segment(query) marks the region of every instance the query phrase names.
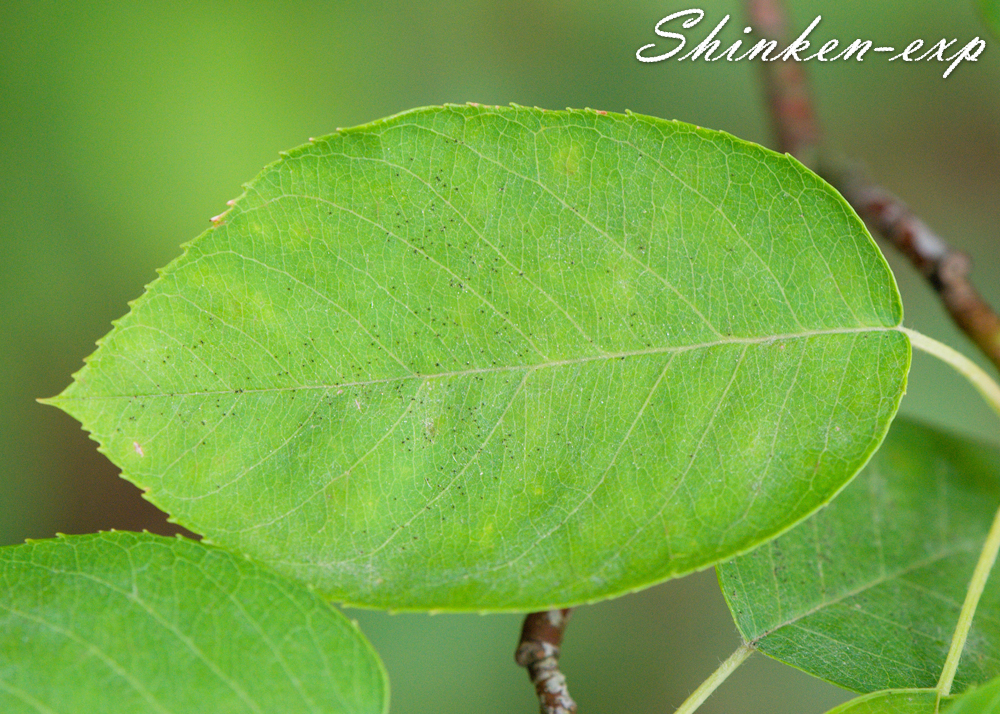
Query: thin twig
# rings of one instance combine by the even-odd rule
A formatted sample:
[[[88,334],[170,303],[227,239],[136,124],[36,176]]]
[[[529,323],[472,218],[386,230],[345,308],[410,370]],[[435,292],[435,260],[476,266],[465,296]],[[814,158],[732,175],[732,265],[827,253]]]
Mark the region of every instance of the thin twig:
[[[563,634],[572,609],[560,609],[533,613],[526,616],[515,656],[516,662],[527,669],[538,696],[541,714],[576,714],[577,706],[569,694],[565,677],[559,669],[558,661]]]
[[[863,219],[908,258],[938,293],[943,304],[956,324],[1000,370],[1000,318],[970,282],[971,261],[965,254],[954,249],[916,216],[902,200],[871,181],[856,166],[823,162],[818,151],[820,132],[811,101],[805,73],[795,62],[760,62],[768,94],[770,112],[780,150],[791,154],[816,171],[837,188]],[[780,0],[746,0],[746,11],[751,25],[766,38],[783,43],[789,38],[787,15]]]
[[[816,150],[820,142],[821,135],[804,70],[797,61],[760,61],[773,128],[777,139],[779,151],[791,154],[807,165],[814,163]],[[780,0],[746,0],[746,11],[750,24],[758,34],[766,40],[777,42],[778,48],[785,47],[790,39],[787,18]]]

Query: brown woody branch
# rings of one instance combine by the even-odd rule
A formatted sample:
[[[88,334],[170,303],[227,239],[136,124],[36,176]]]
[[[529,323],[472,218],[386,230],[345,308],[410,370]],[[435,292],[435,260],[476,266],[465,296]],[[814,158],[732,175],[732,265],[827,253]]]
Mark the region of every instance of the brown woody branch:
[[[813,164],[821,136],[805,73],[800,64],[794,61],[766,61],[760,63],[774,132],[777,139],[779,151],[792,154],[808,165]],[[746,0],[746,11],[752,27],[766,40],[777,42],[778,48],[786,46],[790,38],[786,14],[780,0]]]
[[[804,71],[794,62],[762,62],[771,117],[780,150],[791,154],[816,170],[836,187],[863,219],[910,260],[938,293],[943,304],[956,324],[1000,370],[1000,318],[974,287],[970,279],[971,262],[967,255],[954,249],[917,217],[901,199],[871,181],[856,166],[822,163],[818,154],[820,133],[813,108]],[[782,46],[789,38],[787,17],[781,0],[745,0],[749,22],[767,39],[776,40]]]
[[[966,254],[952,248],[913,213],[903,201],[888,191],[866,180],[861,172],[855,169],[839,170],[822,169],[821,174],[839,190],[864,220],[908,258],[937,291],[943,304],[956,324],[1000,370],[1000,319],[990,306],[980,295],[970,280],[971,261]]]
[[[559,669],[558,662],[561,642],[571,609],[560,609],[533,613],[526,616],[515,656],[516,663],[526,668],[538,695],[541,714],[576,714],[577,706],[569,694],[565,677]]]

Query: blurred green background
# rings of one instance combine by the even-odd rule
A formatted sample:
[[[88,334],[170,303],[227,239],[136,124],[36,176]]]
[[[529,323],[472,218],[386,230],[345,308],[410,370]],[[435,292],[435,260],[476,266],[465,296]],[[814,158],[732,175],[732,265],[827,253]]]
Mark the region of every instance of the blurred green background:
[[[754,65],[717,62],[639,64],[634,51],[655,39],[652,28],[659,19],[692,3],[536,0],[441,2],[131,2],[9,0],[0,4],[0,206],[3,258],[0,262],[0,424],[0,543],[113,528],[176,531],[99,453],[72,419],[33,400],[60,392],[100,338],[162,267],[277,153],[319,135],[418,106],[465,101],[633,111],[705,125],[765,144],[770,138]],[[977,283],[994,305],[1000,302],[1000,54],[992,38],[978,63],[960,66],[946,81],[939,63],[903,64],[872,55],[863,63],[806,64],[830,146],[865,162],[877,179],[906,199],[930,224],[975,258]],[[575,612],[562,660],[583,714],[671,710],[739,644],[711,571]],[[517,616],[398,616],[351,610],[382,655],[391,675],[395,712],[536,712],[527,678],[511,661],[520,621]],[[867,39],[901,48],[912,39],[970,38],[986,34],[971,2],[820,0],[791,3],[796,29],[822,14],[816,38]],[[757,655],[702,708],[705,713],[821,713],[847,694]],[[918,354],[903,412],[957,431],[1000,443],[996,419],[960,380]],[[907,324],[972,353],[910,266],[889,254],[904,296]],[[742,37],[738,2],[703,1],[707,19],[689,35],[698,42],[725,13],[735,14],[722,39]]]

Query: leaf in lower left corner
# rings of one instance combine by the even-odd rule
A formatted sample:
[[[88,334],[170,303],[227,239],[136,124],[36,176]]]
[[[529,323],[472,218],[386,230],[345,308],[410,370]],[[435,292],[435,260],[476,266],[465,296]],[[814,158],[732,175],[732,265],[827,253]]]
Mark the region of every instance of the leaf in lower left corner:
[[[385,714],[388,702],[386,675],[375,653],[354,624],[313,593],[265,568],[221,550],[187,540],[124,532],[114,532],[47,540],[0,548],[0,711],[5,713],[74,712],[185,714],[232,713]]]

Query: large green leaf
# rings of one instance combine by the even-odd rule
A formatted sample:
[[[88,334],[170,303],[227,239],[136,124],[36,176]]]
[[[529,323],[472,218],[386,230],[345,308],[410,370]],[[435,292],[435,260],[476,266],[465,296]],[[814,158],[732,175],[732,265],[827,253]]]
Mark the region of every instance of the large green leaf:
[[[904,389],[910,354],[893,277],[860,221],[838,194],[794,160],[719,133],[635,115],[451,106],[418,110],[311,142],[264,170],[226,214],[161,274],[55,403],[79,418],[123,472],[178,521],[220,543],[254,555],[346,602],[403,609],[531,610],[613,596],[709,565],[781,532],[830,499],[877,449]]]
[[[315,594],[243,558],[187,540],[114,531],[0,548],[0,711],[9,714],[21,712],[145,712],[174,713],[284,712],[380,714],[388,710],[387,682],[377,656],[355,626]]]
[[[788,533],[752,553],[719,566],[720,582],[740,632],[764,653],[854,691],[936,686],[974,567],[1000,498],[1000,452],[900,419],[866,469],[831,505]],[[994,577],[987,584],[954,681],[957,690],[1000,675],[1000,578]]]
[[[936,692],[927,690],[898,690],[894,691],[883,691],[869,694],[847,702],[827,712],[827,714],[937,714],[938,709]]]

